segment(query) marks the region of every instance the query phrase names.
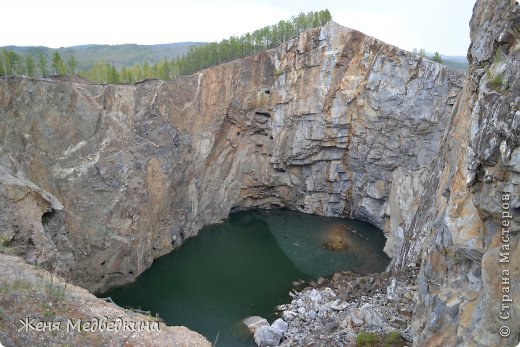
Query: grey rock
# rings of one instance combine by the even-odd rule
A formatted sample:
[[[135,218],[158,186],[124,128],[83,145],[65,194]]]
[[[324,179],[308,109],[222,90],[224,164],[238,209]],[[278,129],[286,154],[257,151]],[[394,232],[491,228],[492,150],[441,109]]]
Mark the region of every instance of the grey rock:
[[[271,325],[272,328],[277,329],[283,332],[286,332],[288,328],[288,325],[283,319],[279,318],[280,319],[276,319]]]
[[[330,307],[334,310],[339,311],[343,310],[348,307],[348,304],[345,302],[340,302],[340,300],[335,300],[331,305]]]
[[[298,314],[294,311],[284,310],[282,316],[285,321],[290,321],[294,319]]]
[[[282,331],[276,328],[269,326],[259,326],[254,335],[255,342],[258,346],[263,347],[278,346],[283,335]]]

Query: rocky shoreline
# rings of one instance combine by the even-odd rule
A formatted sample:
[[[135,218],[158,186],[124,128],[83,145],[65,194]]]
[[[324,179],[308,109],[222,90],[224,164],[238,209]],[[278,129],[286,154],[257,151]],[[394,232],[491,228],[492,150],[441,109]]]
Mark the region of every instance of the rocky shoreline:
[[[406,271],[394,273],[383,272],[362,276],[349,271],[336,273],[328,279],[321,278],[300,290],[294,290],[290,294],[293,298],[290,304],[278,306],[280,318],[270,324],[260,317],[251,317],[244,321],[254,334],[256,343],[260,346],[308,346],[315,345],[338,346],[360,345],[371,343],[392,346],[412,346],[411,319],[417,299],[415,282],[420,267],[410,263]]]

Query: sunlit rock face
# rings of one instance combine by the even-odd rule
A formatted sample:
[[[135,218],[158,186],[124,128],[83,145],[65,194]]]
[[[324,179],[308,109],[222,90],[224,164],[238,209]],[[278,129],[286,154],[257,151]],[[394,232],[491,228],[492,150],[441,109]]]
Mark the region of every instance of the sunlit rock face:
[[[345,216],[366,220],[384,229],[390,240],[387,252],[394,257],[403,242],[403,232],[412,224],[410,215],[422,205],[419,198],[440,148],[440,143],[462,83],[461,74],[353,30],[331,23],[322,28],[306,31],[297,38],[274,49],[172,81],[149,80],[135,85],[91,85],[72,82],[10,78],[0,80],[0,163],[5,171],[45,194],[49,202],[42,203],[31,222],[43,241],[27,242],[35,232],[6,217],[2,233],[14,235],[13,245],[24,243],[23,254],[31,254],[30,261],[45,264],[61,264],[59,269],[78,283],[92,290],[101,290],[131,281],[151,265],[153,259],[172,250],[206,224],[217,222],[234,210],[282,207],[326,216]],[[22,201],[2,193],[2,203],[15,209]],[[46,242],[54,252],[38,252]],[[41,220],[46,210],[48,218]]]

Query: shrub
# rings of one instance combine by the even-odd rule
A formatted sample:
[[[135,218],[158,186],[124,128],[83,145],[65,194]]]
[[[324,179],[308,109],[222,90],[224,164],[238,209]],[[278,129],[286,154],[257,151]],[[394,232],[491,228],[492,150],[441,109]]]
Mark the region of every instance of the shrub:
[[[385,347],[396,346],[401,342],[402,342],[402,339],[400,333],[396,331],[392,331],[394,332],[390,332],[385,338],[384,341],[384,345]]]
[[[372,345],[376,344],[379,340],[377,335],[373,333],[366,332],[360,331],[357,337],[357,345],[359,346]]]
[[[488,85],[493,89],[497,90],[501,88],[503,84],[503,74],[501,73],[499,73],[490,80],[489,79]]]

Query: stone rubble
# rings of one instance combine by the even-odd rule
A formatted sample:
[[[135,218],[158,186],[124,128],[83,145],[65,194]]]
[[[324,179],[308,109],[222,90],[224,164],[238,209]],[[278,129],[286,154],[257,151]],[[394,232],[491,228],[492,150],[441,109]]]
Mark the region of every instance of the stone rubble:
[[[415,281],[419,268],[411,263],[406,271],[394,274],[378,273],[362,276],[349,272],[336,273],[329,279],[321,278],[300,291],[293,290],[290,294],[293,298],[291,303],[278,306],[280,317],[270,326],[265,319],[258,317],[249,318],[249,327],[256,326],[255,341],[259,346],[302,346],[314,344],[322,346],[348,346],[356,343],[357,336],[360,331],[376,333],[381,336],[398,331],[406,344],[406,340],[411,346],[412,338],[410,331],[412,314],[417,298]]]

